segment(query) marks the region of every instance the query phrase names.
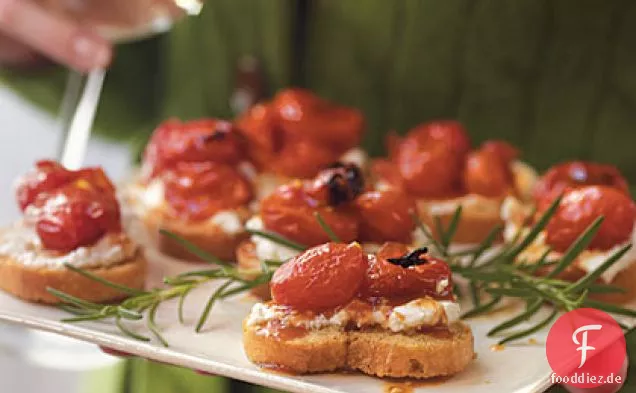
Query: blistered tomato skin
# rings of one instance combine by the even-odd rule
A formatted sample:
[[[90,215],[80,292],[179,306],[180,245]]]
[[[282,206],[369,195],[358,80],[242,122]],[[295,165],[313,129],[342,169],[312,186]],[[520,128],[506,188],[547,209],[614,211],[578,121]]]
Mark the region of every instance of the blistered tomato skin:
[[[332,229],[339,239],[346,242],[355,240],[358,235],[358,225],[355,213],[345,209],[336,209],[308,196],[301,182],[279,187],[276,191],[261,202],[260,212],[265,228],[304,245],[313,246],[329,241],[330,239],[315,217],[315,213],[318,212],[327,225]]]
[[[284,135],[282,129],[279,125],[277,116],[272,105],[268,103],[262,103],[254,106],[238,119],[236,124],[240,132],[244,137],[247,147],[249,156],[258,169],[264,169],[275,160],[283,148],[284,144]]]
[[[398,258],[408,254],[409,250],[405,245],[397,243],[385,243],[375,256],[369,256],[368,269],[364,285],[361,290],[361,296],[368,298],[382,298],[396,300],[402,302],[425,296],[429,296],[435,299],[452,299],[452,282],[450,268],[444,261],[428,256],[423,256],[426,262],[417,266],[403,267],[388,262],[388,258]]]
[[[395,188],[383,191],[368,191],[359,196],[356,200],[356,207],[358,212],[359,222],[359,240],[365,242],[375,242],[394,241],[404,243],[410,243],[412,234],[415,227],[411,214],[415,207],[413,200]]]
[[[273,105],[281,120],[280,125],[287,135],[293,138],[309,139],[315,142],[326,145],[338,150],[344,150],[359,144],[364,126],[364,119],[361,112],[355,109],[336,105],[320,98],[307,90],[294,88],[282,91],[273,99]]]
[[[505,165],[509,165],[515,160],[519,157],[519,150],[510,144],[504,141],[494,140],[490,140],[483,143],[480,150],[491,153],[500,158]]]
[[[627,181],[621,174],[617,168],[611,165],[580,161],[564,163],[551,167],[539,180],[534,190],[534,197],[540,208],[549,206],[552,201],[560,195],[567,189],[593,185],[606,186],[614,188],[629,196],[629,189]]]
[[[56,162],[47,160],[43,160],[36,163],[36,168],[18,180],[16,191],[16,197],[20,208],[23,212],[28,205],[32,204],[40,194],[50,192],[72,181],[74,176],[73,172],[66,169]]]
[[[587,186],[571,190],[566,192],[555,214],[546,227],[546,242],[557,251],[565,252],[593,221],[603,215],[604,220],[598,232],[587,249],[607,250],[617,245],[625,243],[630,240],[636,217],[636,206],[631,199],[618,189],[605,186]]]
[[[272,297],[275,303],[288,306],[296,310],[322,311],[335,308],[348,303],[355,297],[363,283],[367,265],[366,257],[361,248],[356,242],[348,245],[337,243],[327,243],[312,248],[297,256],[280,267],[274,274],[271,281],[271,289]]]
[[[39,199],[36,207],[38,212],[35,224],[35,228],[44,248],[62,252],[69,252],[79,247],[91,245],[107,233],[121,231],[120,212],[118,203],[113,195],[101,193],[95,188],[70,184],[50,194],[46,198]]]
[[[381,182],[393,188],[397,188],[399,189],[404,188],[403,180],[398,167],[396,164],[388,159],[379,158],[372,161],[370,167],[371,178],[378,182]]]
[[[323,145],[318,144],[308,139],[294,139],[287,140],[277,156],[270,164],[271,169],[275,173],[285,176],[304,179],[312,177],[320,170],[337,161],[340,153]]]
[[[415,196],[426,198],[443,198],[457,193],[461,181],[462,167],[462,159],[450,149],[446,143],[436,142],[430,142],[423,146],[414,138],[407,136],[401,145],[397,157],[397,164],[405,189]]]
[[[245,144],[240,135],[230,122],[214,119],[201,119],[183,123],[177,120],[169,120],[161,124],[155,131],[144,152],[144,165],[150,167],[150,177],[155,176],[163,170],[174,168],[177,163],[184,162],[213,162],[234,165],[244,159]]]
[[[177,217],[195,221],[209,218],[221,210],[234,209],[244,206],[252,199],[252,189],[248,180],[232,166],[210,162],[203,163],[179,163],[172,171],[166,171],[162,177],[166,186],[165,196],[168,204],[172,209]]]
[[[469,154],[466,160],[466,164],[463,175],[464,185],[466,192],[493,198],[505,195],[511,185],[511,178],[509,166],[505,161],[493,152],[486,150],[477,150]]]

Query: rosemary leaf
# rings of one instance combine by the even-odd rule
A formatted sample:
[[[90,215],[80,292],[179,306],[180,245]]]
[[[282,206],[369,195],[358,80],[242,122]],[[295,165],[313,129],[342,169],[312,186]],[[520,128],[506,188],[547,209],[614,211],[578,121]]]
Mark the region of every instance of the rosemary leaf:
[[[69,313],[76,315],[88,315],[93,313],[93,311],[82,308],[81,308],[68,304],[61,303],[56,305],[58,308]]]
[[[321,215],[318,211],[314,211],[314,216],[319,224],[323,230],[327,235],[332,242],[340,243],[342,242],[329,225],[326,223]]]
[[[492,287],[485,290],[492,295],[509,297],[522,298],[526,299],[527,298],[531,298],[537,295],[530,290],[523,288],[508,288],[496,287]]]
[[[200,332],[208,318],[210,312],[212,307],[219,296],[227,287],[231,285],[235,281],[229,280],[221,285],[213,294],[208,300],[200,317],[197,323],[195,330],[197,333]]]
[[[308,247],[296,242],[292,241],[274,233],[270,232],[257,230],[247,229],[247,232],[253,235],[262,237],[284,246],[294,250],[301,251],[305,251]]]
[[[636,318],[636,310],[631,309],[622,307],[617,305],[593,300],[587,299],[583,301],[583,306],[594,308],[610,313],[632,317]]]
[[[462,212],[462,207],[460,204],[455,210],[450,222],[448,226],[444,232],[439,232],[440,234],[442,246],[447,250],[451,243],[451,242],[455,235],[459,224]]]
[[[559,263],[548,273],[547,277],[554,277],[563,272],[588,245],[591,242],[598,231],[603,221],[603,217],[598,217],[594,222],[587,227],[587,228],[568,249],[560,259]]]
[[[155,320],[158,307],[161,302],[157,301],[150,307],[147,318],[147,327],[164,347],[169,347],[168,343],[163,337],[160,333],[159,329],[156,324]]]
[[[506,321],[499,324],[491,329],[486,335],[490,337],[500,332],[506,330],[528,319],[539,311],[543,303],[543,299],[537,298],[530,303],[527,308],[524,312]]]
[[[178,318],[180,323],[184,325],[184,315],[183,313],[184,303],[187,296],[191,291],[194,287],[187,287],[180,296],[179,298],[178,305]]]
[[[64,263],[64,266],[68,269],[81,275],[92,280],[100,283],[108,287],[110,287],[124,293],[131,295],[136,295],[140,294],[145,293],[145,291],[121,285],[110,281],[89,272],[85,270],[72,265],[68,263]]]
[[[500,345],[526,337],[542,329],[546,326],[557,316],[558,310],[554,309],[549,316],[532,327],[507,337],[499,341]]]
[[[475,264],[483,254],[486,250],[490,248],[499,234],[500,234],[503,229],[503,225],[498,225],[490,231],[484,240],[475,251],[470,260],[468,264],[470,266],[474,266]]]
[[[117,313],[120,317],[124,319],[135,320],[139,320],[143,318],[143,316],[141,313],[120,306],[116,308]]]
[[[65,293],[50,287],[47,287],[46,290],[51,294],[67,303],[69,303],[81,308],[93,310],[98,310],[102,308],[102,306],[98,304],[86,301],[81,299]]]
[[[548,247],[543,253],[540,257],[538,261],[530,267],[529,271],[530,275],[535,273],[541,268],[547,265],[547,259],[548,255],[552,252],[552,248]]]
[[[546,211],[542,215],[535,225],[531,229],[529,233],[516,245],[512,247],[510,251],[505,254],[505,259],[511,264],[517,256],[532,243],[545,227],[556,211],[561,201],[562,196],[555,199]]]
[[[613,285],[603,284],[592,284],[587,287],[587,288],[590,293],[602,294],[617,293],[625,293],[628,291],[624,288]]]
[[[472,280],[469,284],[469,288],[472,302],[474,307],[477,307],[481,305],[481,300],[479,294],[479,289],[476,282]]]
[[[116,325],[119,329],[121,331],[126,335],[127,335],[137,340],[142,341],[149,342],[150,338],[144,336],[136,333],[128,329],[122,322],[120,317],[116,317],[115,320]]]
[[[80,315],[80,316],[62,319],[61,322],[68,323],[73,323],[87,321],[92,321],[106,319],[112,317],[112,315],[105,315],[93,313],[92,314]]]
[[[417,227],[424,235],[431,244],[433,248],[435,248],[436,252],[441,255],[443,254],[441,245],[433,235],[428,229],[427,227],[421,220],[417,213],[411,210],[410,214],[413,221]]]
[[[158,232],[162,235],[170,238],[176,242],[188,251],[201,259],[206,262],[215,264],[226,267],[233,268],[232,264],[228,263],[213,255],[203,250],[192,243],[175,234],[161,228]]]
[[[609,257],[596,269],[569,286],[570,287],[565,288],[565,293],[572,292],[577,292],[584,289],[591,284],[597,279],[610,267],[620,259],[633,245],[629,244],[624,246]]]
[[[478,316],[491,310],[502,300],[502,296],[495,296],[487,303],[485,303],[480,306],[474,308],[465,313],[461,317],[462,319],[466,319]]]

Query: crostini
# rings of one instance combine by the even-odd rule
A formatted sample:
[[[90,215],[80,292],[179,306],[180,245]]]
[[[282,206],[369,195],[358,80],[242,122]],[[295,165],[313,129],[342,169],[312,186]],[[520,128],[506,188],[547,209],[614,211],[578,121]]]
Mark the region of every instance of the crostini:
[[[320,171],[313,180],[296,180],[280,187],[261,202],[259,213],[247,221],[246,227],[252,231],[262,231],[275,234],[305,247],[310,247],[330,241],[330,235],[324,226],[328,227],[340,241],[359,241],[367,251],[375,250],[386,241],[391,241],[419,245],[424,243],[423,235],[417,229],[412,217],[412,212],[415,207],[413,200],[398,189],[376,190],[364,186],[364,177],[357,165],[337,163],[330,168]],[[298,249],[291,248],[259,234],[253,234],[250,239],[243,241],[237,250],[237,260],[240,271],[248,277],[259,274],[261,263],[269,260],[284,261],[300,253]],[[255,293],[262,298],[269,296],[269,289],[265,285],[256,289]],[[320,223],[317,216],[324,220],[324,225]]]
[[[417,209],[421,219],[436,232],[435,217],[439,218],[443,228],[448,226],[458,206],[462,206],[462,215],[453,240],[460,244],[473,244],[481,242],[491,230],[502,223],[499,214],[501,203],[507,195],[514,195],[523,200],[528,199],[537,176],[534,170],[526,164],[518,160],[518,151],[506,142],[489,140],[473,151],[468,135],[462,125],[455,121],[437,121],[420,125],[410,130],[403,139],[393,134],[389,140],[389,159],[374,160],[371,170],[379,188],[392,187],[402,188],[416,199]]]
[[[257,104],[237,120],[236,124],[247,141],[248,154],[258,171],[255,188],[259,200],[270,194],[277,187],[288,182],[292,179],[306,179],[314,177],[321,169],[336,161],[355,164],[364,169],[369,161],[366,154],[359,146],[364,128],[364,119],[361,111],[329,102],[304,89],[294,88],[279,91],[271,101]]]
[[[452,291],[451,271],[445,262],[427,255],[424,249],[412,250],[403,244],[385,243],[375,254],[366,254],[358,243],[327,243],[311,248],[278,268],[272,279],[272,301],[255,304],[243,323],[244,348],[248,358],[253,362],[264,367],[273,367],[300,374],[327,372],[342,370],[358,370],[366,374],[382,377],[427,378],[452,375],[464,370],[474,358],[473,337],[470,328],[459,320],[460,310]]]
[[[243,223],[250,217],[249,205],[253,198],[252,185],[250,179],[250,164],[246,161],[244,140],[230,122],[213,119],[203,119],[183,123],[177,120],[170,120],[160,125],[155,131],[145,150],[140,178],[135,181],[126,194],[135,216],[143,223],[151,238],[161,252],[180,259],[197,260],[196,256],[192,255],[172,238],[160,234],[160,229],[171,232],[222,259],[232,260],[239,243],[247,237]]]
[[[0,231],[0,288],[20,298],[34,302],[55,303],[60,301],[48,292],[46,288],[53,288],[82,299],[97,302],[103,302],[124,298],[126,294],[107,286],[101,285],[71,270],[66,269],[65,264],[81,268],[95,275],[115,283],[137,289],[143,288],[146,271],[146,262],[139,248],[122,230],[119,204],[115,195],[115,188],[100,168],[88,168],[75,171],[68,170],[53,161],[39,161],[34,170],[17,181],[17,199],[24,217],[12,226]]]
[[[610,256],[626,245],[636,241],[636,206],[629,193],[627,182],[614,166],[585,162],[567,162],[550,168],[538,181],[534,191],[534,204],[524,204],[514,197],[507,198],[502,205],[501,215],[506,223],[504,233],[505,240],[512,242],[529,231],[529,227],[537,216],[546,210],[558,196],[562,195],[562,199],[553,217],[533,243],[518,256],[518,261],[536,262],[547,252],[547,260],[553,260],[560,257],[574,242],[598,217],[603,216],[604,220],[599,230],[588,246],[559,277],[569,281],[574,281],[595,270]],[[601,275],[599,282],[614,285],[623,289],[623,293],[590,294],[593,298],[613,302],[622,302],[633,299],[636,295],[636,249],[631,248],[617,262]],[[537,273],[546,275],[551,269],[547,267]]]

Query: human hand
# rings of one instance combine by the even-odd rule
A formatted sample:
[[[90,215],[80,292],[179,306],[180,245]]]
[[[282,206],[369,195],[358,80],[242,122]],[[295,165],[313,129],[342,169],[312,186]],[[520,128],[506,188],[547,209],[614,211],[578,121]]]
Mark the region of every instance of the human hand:
[[[13,65],[36,58],[34,52],[38,52],[58,62],[82,72],[86,72],[98,68],[104,68],[110,63],[112,56],[112,47],[110,43],[95,33],[75,22],[54,14],[31,0],[0,0],[0,64]]]

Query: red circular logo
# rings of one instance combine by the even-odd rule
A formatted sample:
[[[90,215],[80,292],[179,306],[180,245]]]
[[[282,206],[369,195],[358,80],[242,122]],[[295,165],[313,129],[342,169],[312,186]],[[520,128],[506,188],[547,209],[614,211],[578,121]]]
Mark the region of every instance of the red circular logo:
[[[626,345],[623,331],[613,317],[606,313],[596,309],[588,308],[583,308],[571,311],[559,317],[550,330],[546,341],[546,356],[554,373],[552,377],[554,383],[563,383],[583,388],[595,387],[610,383],[620,383],[620,371],[626,357]]]

